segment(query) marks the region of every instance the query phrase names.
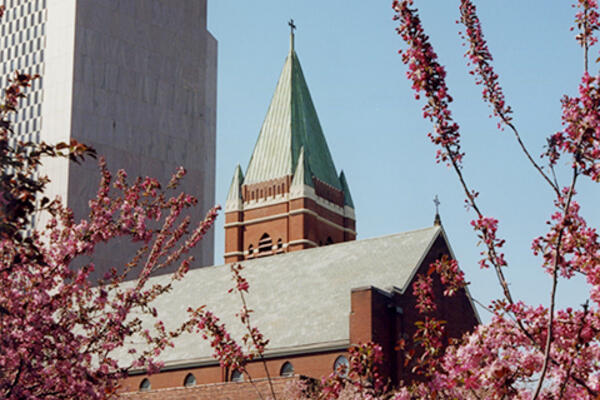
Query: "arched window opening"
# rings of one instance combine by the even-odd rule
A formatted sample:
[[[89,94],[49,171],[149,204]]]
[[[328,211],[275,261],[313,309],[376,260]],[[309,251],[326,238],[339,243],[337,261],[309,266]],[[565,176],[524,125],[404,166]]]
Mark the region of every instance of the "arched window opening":
[[[278,195],[281,194],[281,185],[277,185],[277,193]]]
[[[280,376],[286,377],[290,377],[294,375],[294,368],[291,362],[287,361],[286,361],[281,368],[280,372]]]
[[[327,237],[325,244],[326,245],[334,244],[333,243],[333,239],[332,241],[331,237]]]
[[[334,363],[333,369],[336,374],[342,377],[347,377],[349,368],[349,362],[347,358],[345,356],[341,355],[341,356],[337,357]]]
[[[271,197],[272,195],[272,189],[270,186],[268,189],[268,196]]]
[[[283,245],[282,240],[280,237],[277,242],[277,249],[282,249]]]
[[[151,385],[150,381],[146,378],[144,378],[140,384],[139,387],[139,391],[141,391],[143,392],[151,390]]]
[[[184,386],[187,387],[195,386],[197,381],[196,380],[195,376],[191,373],[189,373],[185,378],[184,382]]]
[[[261,238],[259,242],[258,248],[258,252],[261,253],[268,252],[272,250],[272,241],[270,237],[266,232]]]
[[[231,374],[231,381],[234,382],[243,382],[244,380],[243,374],[242,372],[238,370],[234,370]]]
[[[253,257],[253,253],[254,249],[253,250],[253,245],[251,245],[253,244],[249,245],[248,250],[248,257],[251,258]]]

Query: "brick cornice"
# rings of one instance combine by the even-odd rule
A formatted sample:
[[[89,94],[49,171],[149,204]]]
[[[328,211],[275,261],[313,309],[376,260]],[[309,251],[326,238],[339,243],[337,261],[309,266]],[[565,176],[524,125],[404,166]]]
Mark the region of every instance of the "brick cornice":
[[[283,347],[276,349],[266,350],[264,354],[265,359],[281,357],[337,351],[346,351],[350,345],[349,339],[343,339],[330,342],[320,343],[313,343],[300,346]],[[161,368],[161,371],[167,371],[172,370],[193,368],[206,366],[219,365],[219,361],[211,357],[183,360],[168,362]],[[129,371],[129,375],[134,375],[145,374],[145,369],[136,369]]]
[[[243,221],[237,222],[233,222],[224,224],[224,228],[229,228],[236,227],[265,222],[277,219],[283,218],[287,218],[289,215],[306,214],[312,215],[322,222],[338,229],[356,235],[356,231],[349,228],[344,227],[329,220],[321,216],[315,211],[305,208],[291,210],[289,213],[282,213],[250,220]]]

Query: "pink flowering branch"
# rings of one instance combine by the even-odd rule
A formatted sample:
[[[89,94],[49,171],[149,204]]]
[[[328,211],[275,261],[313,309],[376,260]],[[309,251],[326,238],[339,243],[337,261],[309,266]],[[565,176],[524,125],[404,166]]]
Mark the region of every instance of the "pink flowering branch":
[[[235,291],[239,294],[242,304],[242,309],[238,315],[247,332],[242,339],[247,346],[251,342],[253,351],[249,355],[250,361],[256,355],[258,356],[264,369],[267,379],[272,398],[273,400],[277,399],[274,389],[269,371],[264,356],[265,349],[269,342],[258,329],[258,328],[252,325],[250,315],[253,311],[248,308],[244,292],[248,294],[249,286],[248,281],[242,276],[241,272],[243,268],[241,264],[233,264],[230,266],[235,284],[234,288],[229,290],[230,293]]]
[[[257,358],[261,360],[269,385],[272,399],[276,400],[276,395],[264,356],[265,349],[269,342],[259,330],[252,325],[250,316],[253,310],[249,309],[245,296],[250,287],[248,282],[241,273],[243,269],[242,265],[231,264],[232,279],[236,285],[227,292],[231,293],[235,292],[240,296],[242,307],[240,313],[236,314],[247,332],[242,338],[243,346],[231,336],[225,324],[220,322],[219,318],[202,306],[195,309],[189,308],[190,319],[181,326],[179,333],[183,331],[200,333],[204,339],[208,341],[214,352],[213,357],[218,360],[221,366],[227,370],[238,371],[245,375],[254,388],[259,398],[264,399],[263,394],[256,385],[246,366]]]
[[[544,362],[538,383],[533,396],[534,400],[538,398],[549,366],[551,349],[553,339],[553,324],[556,293],[559,271],[568,267],[565,257],[573,249],[563,248],[563,241],[569,234],[570,228],[577,219],[571,209],[571,203],[574,195],[577,179],[580,174],[589,176],[596,182],[600,182],[600,123],[598,95],[598,79],[591,78],[588,74],[588,48],[598,42],[592,33],[600,28],[598,20],[598,3],[594,0],[580,0],[576,5],[584,10],[576,13],[576,22],[580,31],[576,38],[584,49],[584,73],[583,82],[580,88],[581,98],[572,98],[564,97],[563,102],[563,120],[566,127],[565,131],[553,136],[549,145],[551,157],[551,162],[556,162],[560,150],[571,154],[573,158],[571,183],[569,189],[564,189],[562,194],[558,196],[557,206],[562,206],[562,218],[557,218],[557,222],[553,229],[556,234],[556,241],[547,241],[550,251],[545,254],[553,253],[552,278],[552,284],[546,342],[544,352]],[[598,251],[589,254],[598,255]]]
[[[4,92],[0,110],[0,266],[0,397],[8,399],[37,398],[63,398],[102,399],[114,396],[121,380],[133,368],[145,368],[148,373],[156,372],[161,365],[155,359],[183,330],[168,331],[151,302],[171,289],[171,283],[183,277],[193,259],[186,254],[199,243],[216,218],[218,207],[210,210],[205,219],[192,229],[189,219],[178,220],[183,210],[198,204],[196,198],[183,194],[171,196],[154,178],[139,178],[128,184],[125,171],[118,171],[115,180],[102,158],[99,163],[101,179],[96,197],[90,201],[90,217],[77,222],[59,198],[52,200],[43,195],[49,178],[36,174],[44,157],[64,157],[78,163],[85,157],[95,156],[94,149],[74,141],[53,145],[15,140],[9,116],[17,112],[25,91],[37,77],[17,72]],[[82,256],[91,255],[100,243],[128,239],[141,245],[127,265],[116,265],[98,282],[92,282],[90,275],[95,269],[95,264],[82,262]],[[166,284],[147,285],[150,274],[168,267],[177,269]],[[50,219],[45,227],[32,229],[31,217],[45,211]],[[179,168],[166,189],[173,190],[186,171]],[[133,361],[125,363],[113,354],[118,350],[128,351]],[[132,340],[140,337],[146,341],[146,348],[129,347]],[[142,323],[141,315],[146,315],[153,324],[152,331]],[[127,277],[137,279],[134,284],[122,284]],[[159,226],[163,227],[156,230],[148,225]],[[0,6],[0,18],[5,10]]]
[[[584,49],[584,70],[586,74],[588,71],[588,56],[589,48],[597,43],[598,39],[595,37],[593,32],[600,28],[598,5],[596,0],[578,0],[574,7],[582,9],[576,13],[575,18],[576,25],[580,32],[576,35],[576,39]],[[575,28],[571,28],[572,31]]]
[[[348,349],[348,366],[342,366],[341,370],[334,371],[327,377],[322,379],[319,390],[318,397],[319,400],[334,400],[342,397],[344,392],[349,393],[351,398],[370,399],[380,399],[391,398],[393,395],[388,392],[388,381],[380,374],[379,369],[383,362],[383,352],[381,346],[372,342],[354,345]]]
[[[437,310],[437,304],[433,288],[434,281],[433,277],[438,278],[444,289],[442,294],[447,297],[452,297],[461,290],[465,289],[468,284],[464,278],[464,274],[456,261],[445,255],[431,264],[426,274],[418,274],[412,286],[416,302],[416,309],[425,319],[415,322],[416,330],[412,342],[420,347],[421,353],[419,357],[415,358],[415,348],[407,349],[407,342],[403,339],[398,342],[397,350],[405,350],[405,364],[415,361],[411,370],[415,373],[429,377],[433,376],[439,370],[443,354],[446,321],[438,319],[434,315]]]
[[[507,282],[501,267],[506,266],[503,254],[498,251],[506,242],[496,237],[497,227],[497,220],[483,216],[478,206],[476,200],[478,193],[469,188],[461,171],[463,154],[460,150],[460,142],[459,125],[452,120],[449,104],[452,100],[445,82],[445,69],[437,62],[437,56],[429,42],[429,38],[424,32],[418,15],[415,10],[411,8],[413,0],[394,0],[393,7],[397,14],[393,18],[399,22],[398,33],[407,44],[407,49],[401,51],[403,62],[408,65],[407,77],[411,80],[418,100],[420,92],[424,92],[427,102],[423,108],[425,118],[429,119],[434,125],[434,133],[428,134],[433,143],[442,148],[435,153],[437,161],[445,161],[454,168],[465,193],[467,205],[474,210],[479,218],[471,223],[479,233],[486,248],[485,256],[481,263],[482,267],[487,266],[488,261],[494,266],[497,276],[506,298],[510,303],[514,302]]]
[[[460,378],[460,390],[478,391],[477,383],[489,376],[493,358],[515,352],[514,366],[524,365],[518,355],[525,350],[530,351],[532,363],[527,369],[510,368],[494,371],[491,375],[505,380],[503,386],[494,388],[493,392],[508,396],[523,396],[512,384],[518,379],[529,382],[536,373],[540,373],[533,399],[539,396],[547,374],[556,382],[562,382],[560,392],[568,398],[597,397],[596,384],[588,380],[597,368],[583,368],[582,360],[594,360],[597,355],[574,355],[565,362],[564,353],[572,354],[571,348],[597,350],[597,330],[583,326],[581,335],[569,334],[580,339],[580,344],[565,343],[566,332],[571,327],[580,325],[574,314],[555,312],[555,298],[559,273],[568,278],[575,272],[583,273],[592,286],[592,297],[600,292],[595,274],[599,258],[598,236],[578,214],[578,205],[573,200],[578,175],[585,175],[597,182],[600,166],[598,117],[600,108],[597,79],[585,74],[578,98],[564,98],[563,106],[564,131],[552,136],[549,142],[547,154],[552,168],[562,153],[570,153],[572,157],[573,177],[570,186],[561,191],[531,158],[512,123],[510,107],[506,105],[498,79],[490,63],[492,59],[483,36],[474,7],[470,1],[461,1],[461,18],[466,27],[466,37],[470,45],[467,53],[478,77],[477,83],[484,85],[483,96],[491,105],[496,116],[514,132],[525,153],[556,193],[559,212],[552,217],[551,230],[547,236],[534,240],[534,251],[544,257],[544,265],[553,276],[549,308],[531,309],[513,301],[501,268],[507,264],[502,253],[497,250],[504,246],[504,241],[496,236],[498,220],[483,216],[476,203],[477,193],[468,189],[461,170],[463,156],[460,152],[458,126],[453,122],[448,107],[451,100],[444,82],[444,72],[423,30],[411,0],[395,1],[396,19],[400,21],[398,32],[409,46],[402,52],[403,60],[408,66],[407,74],[418,94],[425,93],[424,117],[433,121],[435,134],[428,134],[435,144],[441,147],[436,156],[453,167],[467,196],[466,204],[474,210],[478,217],[472,224],[485,248],[481,262],[481,267],[494,266],[507,302],[497,302],[497,317],[490,325],[520,338],[516,347],[504,348],[495,344],[490,346],[489,358],[479,367],[485,375],[472,374],[474,366],[464,372],[470,376]],[[578,22],[583,31],[578,37],[585,49],[595,42],[592,33],[598,26],[596,1],[579,1],[584,11],[578,14]],[[461,368],[465,356],[447,364],[435,375],[434,380],[448,378],[447,385],[432,383],[431,389],[452,394],[458,378],[452,378],[453,368]],[[429,298],[426,278],[416,281],[415,295],[422,298],[423,311],[428,311]],[[478,346],[489,339],[479,336]],[[501,316],[507,313],[514,318],[507,320]],[[578,373],[572,373],[571,368],[576,368]],[[575,384],[563,383],[572,380]]]
[[[527,149],[516,127],[512,122],[512,110],[510,106],[506,104],[505,96],[499,82],[499,76],[494,70],[491,64],[493,58],[484,37],[479,19],[476,13],[476,8],[471,0],[461,0],[460,9],[461,18],[459,19],[465,28],[465,34],[463,37],[468,43],[467,51],[465,56],[469,58],[469,65],[473,66],[470,73],[476,77],[476,85],[483,85],[482,95],[483,99],[491,105],[494,115],[500,118],[501,123],[498,124],[499,129],[502,123],[510,128],[514,134],[519,145],[529,161],[554,191],[557,194],[559,194],[559,188],[543,170],[539,164],[535,161]]]

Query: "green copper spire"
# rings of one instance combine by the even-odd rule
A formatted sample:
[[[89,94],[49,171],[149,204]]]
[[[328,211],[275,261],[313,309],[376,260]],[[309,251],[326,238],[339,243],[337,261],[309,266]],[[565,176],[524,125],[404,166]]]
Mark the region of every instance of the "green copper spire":
[[[312,174],[309,166],[307,162],[307,158],[305,156],[304,147],[301,147],[300,152],[298,159],[296,171],[295,171],[291,186],[292,189],[304,185],[314,187],[312,179]]]
[[[241,208],[242,201],[241,188],[244,178],[240,165],[238,164],[235,169],[226,201],[226,210],[231,210]]]
[[[306,161],[314,177],[338,189],[342,190],[331,155],[324,137],[316,111],[297,56],[293,47],[294,25],[292,29],[290,41],[290,51],[287,57],[264,121],[247,170],[244,184],[250,184],[262,182],[294,174],[297,166],[301,148],[304,147]]]
[[[344,205],[349,207],[354,208],[354,206],[353,202],[344,172],[342,170],[339,178],[342,188],[344,195]]]

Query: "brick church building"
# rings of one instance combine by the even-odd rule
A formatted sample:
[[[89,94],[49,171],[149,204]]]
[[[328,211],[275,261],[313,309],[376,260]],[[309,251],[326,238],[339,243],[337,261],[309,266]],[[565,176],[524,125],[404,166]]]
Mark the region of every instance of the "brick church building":
[[[172,291],[154,301],[159,317],[169,329],[185,320],[187,307],[204,304],[225,323],[233,337],[243,337],[244,329],[236,316],[241,306],[239,299],[227,290],[233,286],[229,263],[240,262],[244,267],[243,274],[251,286],[246,300],[253,311],[252,321],[270,341],[265,353],[266,363],[277,392],[281,393],[289,382],[302,376],[318,378],[329,375],[341,363],[347,362],[347,349],[351,344],[373,341],[381,345],[384,352],[383,373],[396,385],[411,374],[405,367],[403,352],[395,349],[398,340],[412,338],[418,316],[411,287],[414,277],[419,273],[426,273],[431,263],[444,255],[454,256],[437,214],[435,225],[418,230],[356,241],[356,222],[353,202],[344,172],[337,173],[294,47],[292,31],[290,49],[245,174],[238,164],[235,169],[225,208],[225,264],[191,270],[182,281],[175,282]],[[142,371],[135,371],[122,385],[122,397],[134,399],[258,399],[255,388],[238,373],[221,367],[212,355],[210,344],[199,335],[187,334],[174,339],[175,346],[164,351],[159,358],[165,365],[160,373],[148,376]],[[441,287],[436,283],[439,317],[447,321],[447,332],[450,337],[458,337],[479,323],[476,311],[464,290],[452,298],[443,298]],[[247,368],[263,395],[269,394],[263,366],[253,362]],[[167,282],[168,275],[152,278],[157,282]]]

